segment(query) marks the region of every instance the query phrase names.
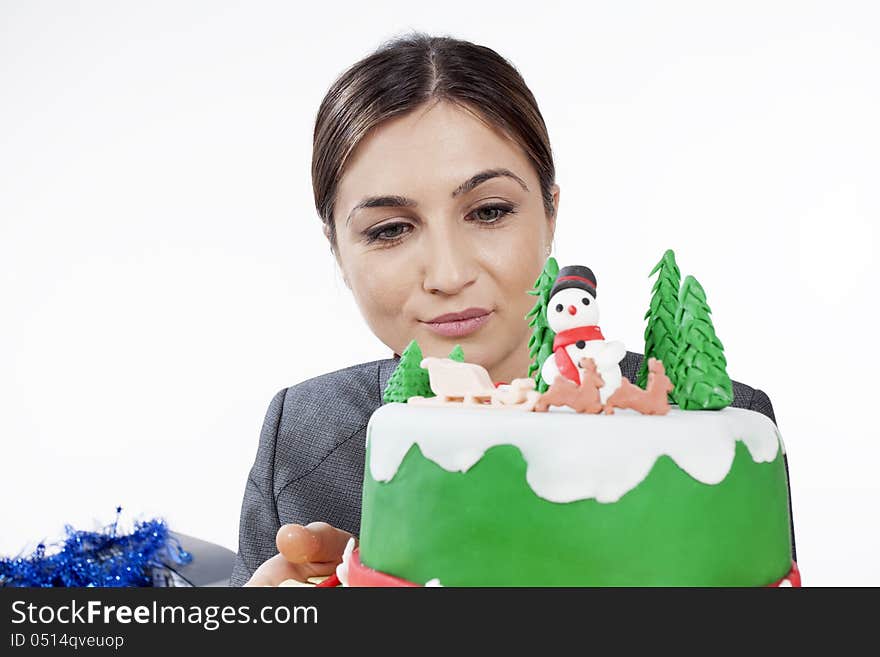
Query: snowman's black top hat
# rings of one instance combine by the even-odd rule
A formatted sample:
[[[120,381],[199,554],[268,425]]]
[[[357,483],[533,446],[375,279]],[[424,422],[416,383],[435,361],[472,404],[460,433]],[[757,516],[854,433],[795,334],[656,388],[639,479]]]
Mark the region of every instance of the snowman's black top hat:
[[[587,291],[596,299],[596,278],[591,269],[585,266],[574,265],[570,266],[566,266],[559,270],[556,280],[550,292],[551,297],[561,290],[569,288],[578,288]]]

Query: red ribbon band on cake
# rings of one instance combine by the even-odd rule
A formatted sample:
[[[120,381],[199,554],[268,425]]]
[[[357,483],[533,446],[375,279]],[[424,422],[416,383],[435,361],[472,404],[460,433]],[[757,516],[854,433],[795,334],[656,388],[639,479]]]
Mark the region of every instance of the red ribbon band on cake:
[[[768,587],[781,587],[788,586],[796,588],[801,588],[801,579],[798,567],[796,562],[792,561],[792,568],[786,576],[773,584],[768,585]]]
[[[419,585],[407,580],[375,570],[366,566],[360,561],[359,554],[359,547],[352,552],[348,565],[348,572],[349,586],[356,587],[418,587]]]
[[[359,548],[356,548],[351,555],[348,566],[349,586],[356,587],[417,587],[422,586],[407,580],[370,568],[361,562],[359,556]],[[801,587],[801,577],[796,562],[792,561],[792,568],[784,578],[766,586],[770,588],[787,586],[796,587]]]
[[[589,325],[565,330],[556,334],[553,344],[554,357],[560,373],[576,384],[580,384],[580,377],[576,367],[565,348],[569,345],[581,341],[604,340],[604,337],[598,325]]]

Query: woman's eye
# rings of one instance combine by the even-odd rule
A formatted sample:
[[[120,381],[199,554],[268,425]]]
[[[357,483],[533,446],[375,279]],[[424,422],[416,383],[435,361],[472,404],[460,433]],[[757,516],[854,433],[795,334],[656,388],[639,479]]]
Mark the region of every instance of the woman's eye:
[[[400,223],[389,224],[370,230],[367,234],[368,242],[385,241],[389,242],[399,239],[411,229],[410,224]]]
[[[510,205],[504,205],[494,204],[481,207],[474,210],[471,214],[479,224],[492,224],[496,223],[506,215],[515,213],[514,207]]]

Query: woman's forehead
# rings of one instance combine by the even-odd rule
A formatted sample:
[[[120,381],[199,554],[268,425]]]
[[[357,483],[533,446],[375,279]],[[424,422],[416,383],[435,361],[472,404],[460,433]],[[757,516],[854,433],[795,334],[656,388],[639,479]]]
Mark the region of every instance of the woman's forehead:
[[[440,103],[425,111],[418,111],[385,122],[363,139],[348,161],[337,191],[337,208],[345,214],[366,195],[393,194],[411,196],[430,194],[443,194],[447,196],[472,175],[488,169],[508,169],[532,187],[530,180],[538,180],[521,148],[499,131],[492,129],[469,112],[447,103]]]

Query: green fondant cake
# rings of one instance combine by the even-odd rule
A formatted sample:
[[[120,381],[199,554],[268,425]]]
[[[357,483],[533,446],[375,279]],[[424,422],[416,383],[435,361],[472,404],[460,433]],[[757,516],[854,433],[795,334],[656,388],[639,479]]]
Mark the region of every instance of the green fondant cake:
[[[528,315],[532,328],[530,377],[494,389],[487,370],[461,359],[423,358],[419,363],[401,360],[387,404],[373,414],[368,425],[360,545],[342,572],[352,585],[542,586],[800,586],[800,575],[793,564],[784,447],[774,422],[759,412],[730,407],[733,396],[722,343],[716,335],[703,287],[690,275],[682,286],[673,251],[667,250],[651,274],[658,274],[647,318],[645,362],[636,387],[623,378],[619,363],[627,352],[620,341],[606,340],[600,328],[596,277],[591,268],[575,264],[559,268],[552,257],[535,284],[536,305]],[[399,390],[411,377],[432,393]]]
[[[773,421],[759,413],[737,408],[707,411],[683,411],[673,407],[667,415],[649,416],[624,408],[611,415],[576,413],[560,406],[542,414],[480,408],[435,408],[391,402],[373,413],[368,429],[359,556],[362,566],[414,584],[437,583],[446,586],[766,586],[782,580],[792,569],[784,446]]]

